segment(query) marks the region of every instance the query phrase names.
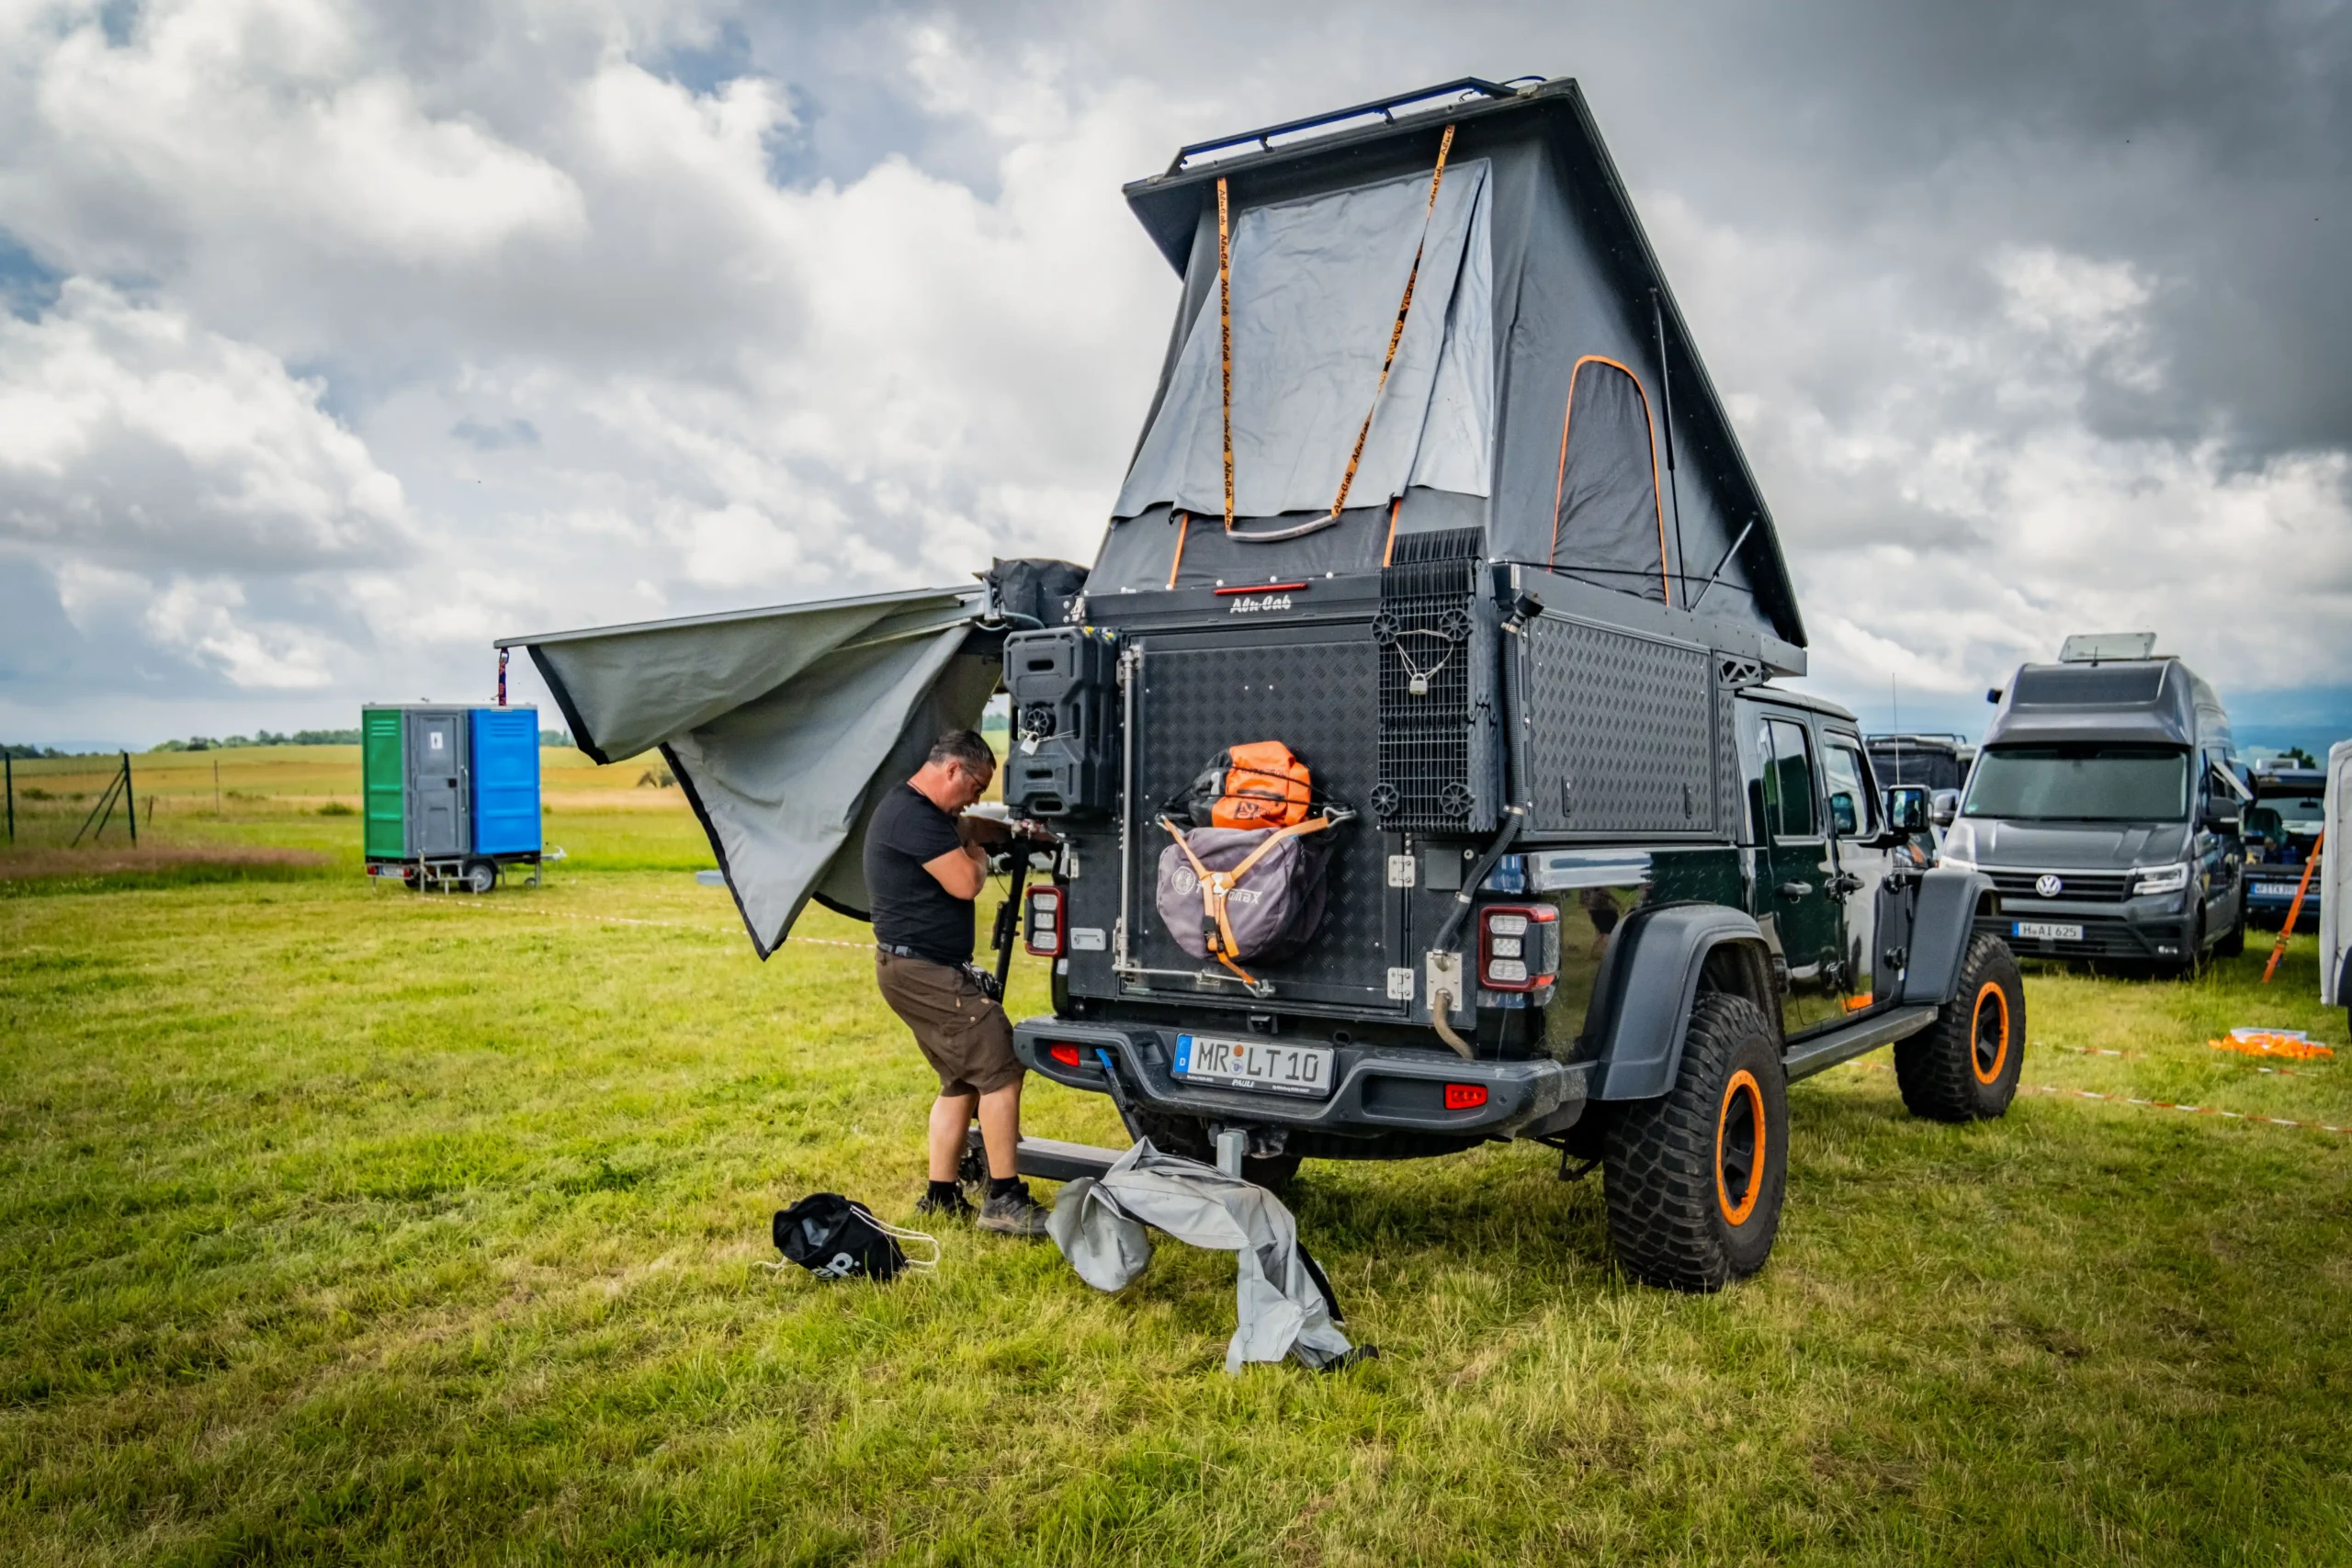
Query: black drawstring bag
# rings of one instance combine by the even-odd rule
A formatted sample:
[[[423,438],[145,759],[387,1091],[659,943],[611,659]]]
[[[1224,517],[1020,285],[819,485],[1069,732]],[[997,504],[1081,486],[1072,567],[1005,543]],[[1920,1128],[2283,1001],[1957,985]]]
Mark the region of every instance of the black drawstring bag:
[[[894,1280],[902,1270],[933,1269],[937,1261],[937,1242],[922,1233],[901,1230],[881,1222],[864,1205],[835,1193],[822,1192],[808,1196],[774,1215],[773,1240],[786,1258],[821,1279],[869,1278],[880,1281]],[[929,1259],[910,1259],[898,1244],[899,1239],[931,1242],[934,1255]]]

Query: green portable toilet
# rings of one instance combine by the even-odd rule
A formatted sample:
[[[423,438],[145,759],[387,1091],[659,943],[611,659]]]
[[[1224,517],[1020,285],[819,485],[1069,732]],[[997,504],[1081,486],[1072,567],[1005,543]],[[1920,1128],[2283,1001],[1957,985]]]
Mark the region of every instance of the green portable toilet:
[[[362,739],[364,835],[363,854],[370,862],[405,860],[406,852],[404,711],[398,708],[370,707],[363,709]]]

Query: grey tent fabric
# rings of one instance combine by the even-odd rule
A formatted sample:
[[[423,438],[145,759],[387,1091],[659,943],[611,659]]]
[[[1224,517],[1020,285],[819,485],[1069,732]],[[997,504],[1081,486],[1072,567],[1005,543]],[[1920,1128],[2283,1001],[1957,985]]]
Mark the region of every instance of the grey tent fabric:
[[[1156,1227],[1187,1244],[1238,1255],[1237,1329],[1227,1347],[1226,1371],[1236,1375],[1247,1362],[1272,1362],[1291,1356],[1317,1370],[1348,1354],[1351,1343],[1332,1321],[1326,1299],[1308,1271],[1292,1214],[1270,1191],[1199,1162],[1162,1153],[1141,1139],[1100,1178],[1073,1180],[1057,1195],[1048,1232],[1082,1280],[1106,1292],[1123,1289],[1148,1267],[1154,1248],[1145,1227]]]
[[[1563,418],[1551,563],[1555,569],[1623,591],[1663,601],[1668,597],[1668,553],[1649,404],[1638,379],[1622,365],[1589,355],[1577,366]]]
[[[940,730],[974,726],[1001,671],[993,653],[966,652],[983,598],[978,590],[933,590],[501,641],[528,648],[583,750],[605,761],[660,746],[678,774],[717,853],[758,953],[772,953],[812,896],[851,914],[867,913],[861,865],[864,827],[883,782],[911,771]]]
[[[1330,506],[1364,416],[1377,405],[1350,495],[1381,502],[1415,484],[1485,495],[1490,468],[1493,360],[1487,164],[1474,159],[1450,164],[1430,210],[1427,171],[1287,202],[1244,208],[1233,223],[1230,254],[1236,516],[1263,517]],[[1113,511],[1115,518],[1131,518],[1162,502],[1223,518],[1222,377],[1216,292],[1212,286],[1197,306],[1164,394]],[[1420,255],[1413,304],[1385,389],[1379,373],[1416,252]]]
[[[597,761],[607,762],[638,754],[775,689],[834,650],[861,638],[883,638],[969,621],[978,604],[977,590],[943,589],[919,591],[503,640],[498,646],[528,645],[535,661],[558,682],[577,742]]]
[[[1580,365],[1596,355],[1623,366],[1647,395],[1665,505],[1653,510],[1646,554],[1634,561],[1633,485],[1602,488],[1623,506],[1618,529],[1577,530],[1580,566],[1564,555],[1559,569],[1594,583],[1658,600],[1657,549],[1661,521],[1673,604],[1684,607],[1721,566],[1700,613],[1776,638],[1776,668],[1802,671],[1805,636],[1773,521],[1580,92],[1563,80],[1512,96],[1399,117],[1390,129],[1270,147],[1135,182],[1126,198],[1183,283],[1159,382],[1090,592],[1144,591],[1226,581],[1282,581],[1355,569],[1385,531],[1354,520],[1289,542],[1247,545],[1213,536],[1197,521],[1222,522],[1221,465],[1217,442],[1216,183],[1227,179],[1238,234],[1261,209],[1304,214],[1319,202],[1385,188],[1397,209],[1396,234],[1366,238],[1332,231],[1330,254],[1401,273],[1421,225],[1417,207],[1446,125],[1456,133],[1447,174],[1481,164],[1483,179],[1456,276],[1437,383],[1461,370],[1481,434],[1440,434],[1453,399],[1431,390],[1397,532],[1413,532],[1421,495],[1476,508],[1476,515],[1436,525],[1485,527],[1489,558],[1549,567],[1559,515],[1563,416]],[[1264,532],[1330,506],[1330,484],[1295,500],[1255,494],[1246,445],[1266,431],[1311,457],[1335,446],[1334,480],[1367,401],[1332,397],[1343,439],[1300,441],[1313,399],[1259,425],[1237,340],[1236,397],[1238,511]],[[1275,253],[1239,256],[1236,290],[1284,288],[1314,298],[1338,272],[1308,237],[1280,252],[1297,270],[1288,282],[1263,276]],[[1181,497],[1196,517],[1179,564],[1169,507]],[[1394,309],[1393,292],[1362,354],[1372,379]],[[1452,457],[1476,450],[1486,453],[1484,479],[1473,484],[1449,469]],[[1350,496],[1382,506],[1396,491],[1385,470],[1370,489],[1360,477]],[[1332,340],[1351,348],[1365,336],[1352,326]]]

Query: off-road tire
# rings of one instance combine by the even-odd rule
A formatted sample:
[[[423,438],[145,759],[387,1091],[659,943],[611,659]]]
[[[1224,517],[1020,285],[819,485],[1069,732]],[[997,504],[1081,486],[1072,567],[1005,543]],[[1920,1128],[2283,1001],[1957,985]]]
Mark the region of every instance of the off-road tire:
[[[2005,1113],[2015,1095],[2025,1050],[2026,1014],[2019,969],[2007,943],[1996,936],[1979,935],[1971,941],[1951,996],[1928,1028],[1894,1046],[1896,1078],[1906,1108],[1918,1117],[1955,1123],[1998,1117]]]
[[[2228,931],[2222,937],[2213,949],[2214,957],[2235,958],[2244,955],[2246,943],[2247,916],[2243,875],[2236,903],[2234,919]]]
[[[1215,1165],[1216,1152],[1205,1123],[1191,1118],[1140,1114],[1137,1119],[1142,1134],[1160,1151]],[[1242,1165],[1243,1179],[1280,1196],[1300,1167],[1301,1156],[1293,1153],[1271,1156],[1245,1156]]]
[[[1762,1010],[1743,997],[1706,992],[1694,1000],[1676,1083],[1664,1097],[1615,1106],[1602,1145],[1603,1175],[1611,1241],[1620,1266],[1644,1284],[1708,1293],[1759,1269],[1770,1257],[1784,1199],[1788,1122],[1784,1076],[1777,1034]]]

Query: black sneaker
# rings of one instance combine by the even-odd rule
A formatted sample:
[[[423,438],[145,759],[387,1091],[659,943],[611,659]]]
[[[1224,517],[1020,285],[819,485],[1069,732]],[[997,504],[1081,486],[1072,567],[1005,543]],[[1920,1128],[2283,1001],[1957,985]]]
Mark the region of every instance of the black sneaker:
[[[1009,1235],[1032,1238],[1046,1237],[1048,1211],[1035,1202],[1023,1184],[1018,1184],[1001,1194],[989,1197],[979,1212],[976,1228]]]
[[[977,1213],[959,1190],[944,1197],[933,1197],[927,1191],[915,1204],[915,1213],[927,1218],[970,1222]]]

